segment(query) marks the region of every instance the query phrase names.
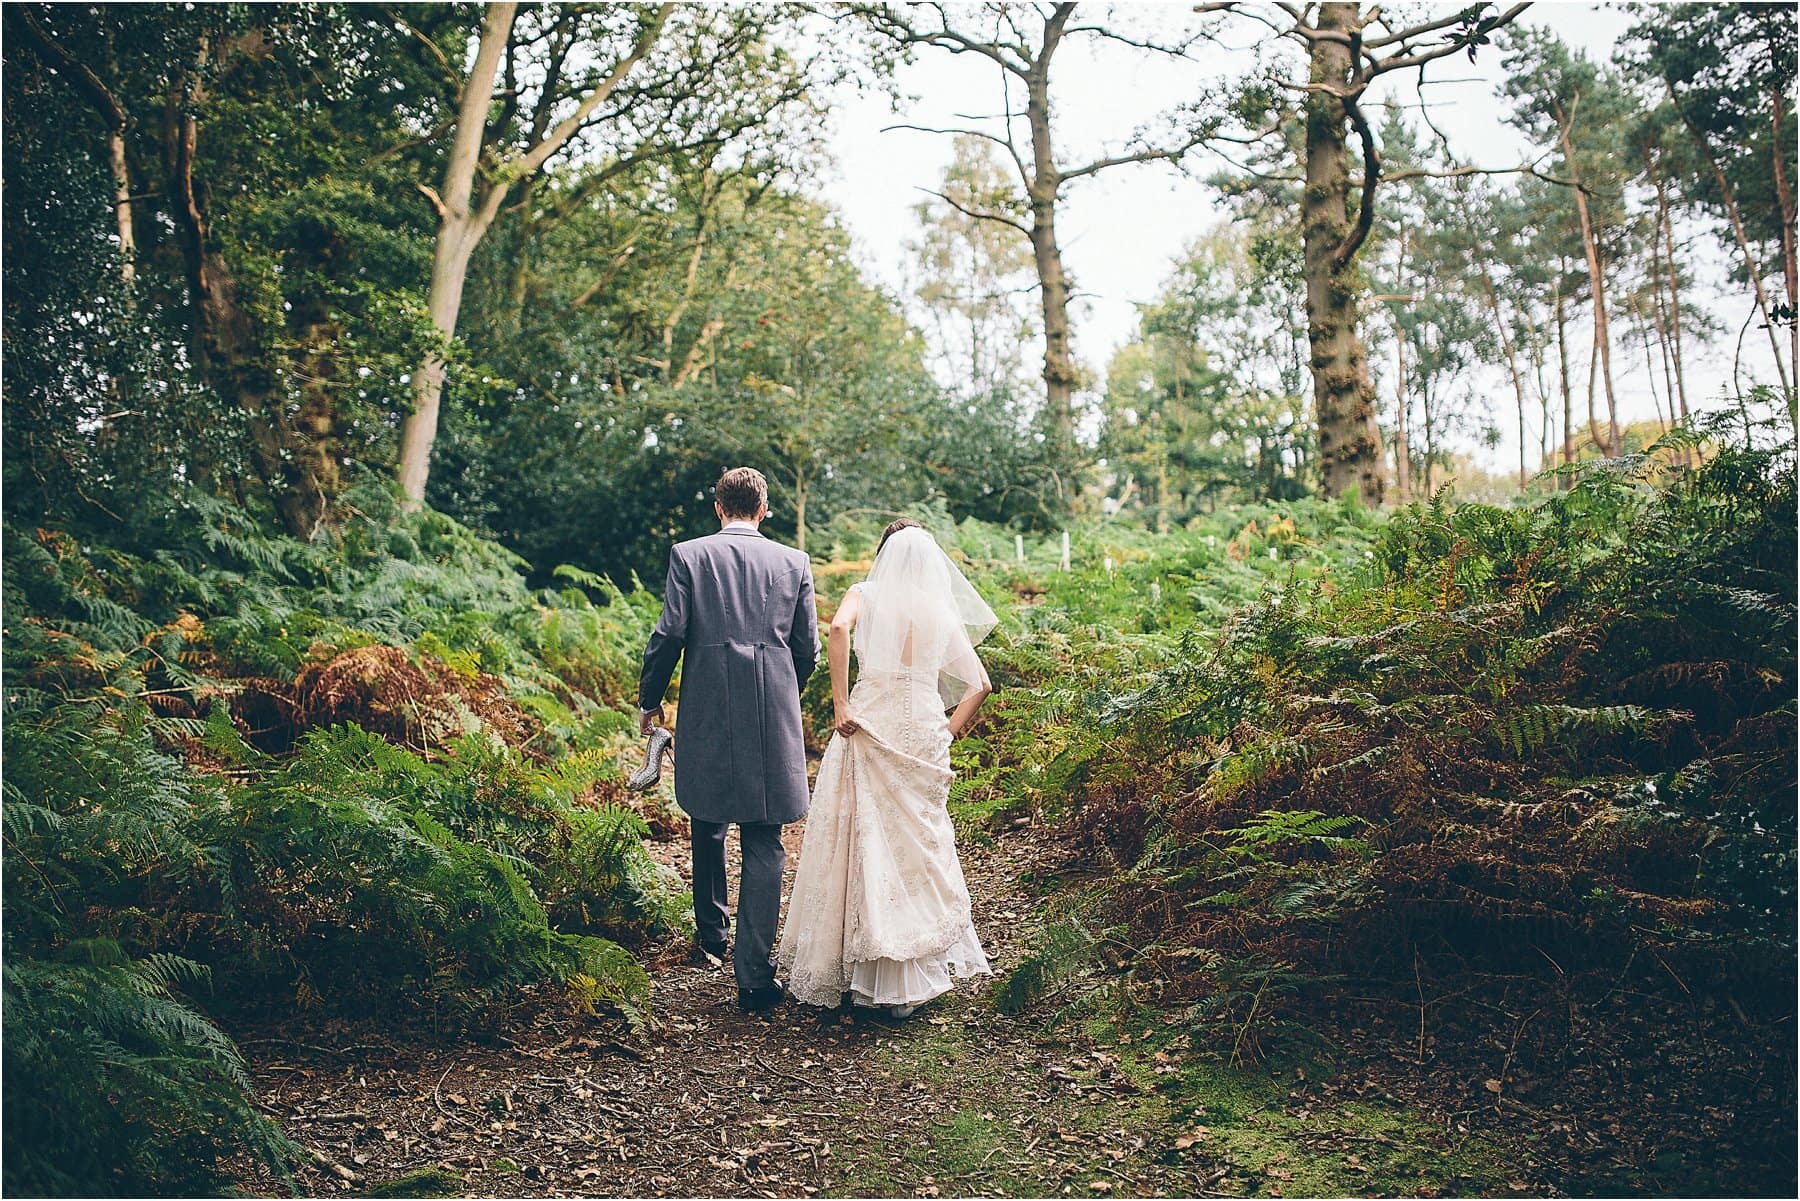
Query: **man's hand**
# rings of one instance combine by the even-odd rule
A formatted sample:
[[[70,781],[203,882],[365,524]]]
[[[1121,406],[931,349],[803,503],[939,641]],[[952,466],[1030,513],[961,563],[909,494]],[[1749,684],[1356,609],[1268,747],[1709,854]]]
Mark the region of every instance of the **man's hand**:
[[[640,711],[639,730],[640,736],[648,736],[655,726],[666,725],[666,718],[663,706],[659,705],[655,710]]]

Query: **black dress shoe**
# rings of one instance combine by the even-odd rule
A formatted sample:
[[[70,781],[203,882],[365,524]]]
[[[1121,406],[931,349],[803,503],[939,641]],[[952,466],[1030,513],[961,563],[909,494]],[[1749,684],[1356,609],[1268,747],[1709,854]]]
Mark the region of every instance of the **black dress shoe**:
[[[769,986],[753,989],[739,988],[738,1007],[744,1013],[762,1012],[772,1008],[786,999],[787,995],[785,987],[778,979]]]
[[[728,956],[728,947],[726,943],[710,944],[696,942],[690,949],[690,962],[698,966],[720,967]]]

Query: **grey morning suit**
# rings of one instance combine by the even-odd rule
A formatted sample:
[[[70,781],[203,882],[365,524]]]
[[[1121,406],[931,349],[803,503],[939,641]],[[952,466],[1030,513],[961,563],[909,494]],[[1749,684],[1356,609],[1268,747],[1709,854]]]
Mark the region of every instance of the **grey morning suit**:
[[[765,988],[773,982],[772,948],[778,922],[781,878],[785,860],[780,826],[804,818],[809,800],[799,695],[817,660],[818,640],[810,564],[805,553],[774,543],[749,526],[736,526],[672,547],[662,613],[645,651],[638,703],[644,711],[660,706],[677,662],[685,654],[677,740],[676,799],[691,820],[696,928],[702,945],[721,945],[726,933],[725,837],[729,824],[739,824],[743,857],[734,966],[740,988]]]

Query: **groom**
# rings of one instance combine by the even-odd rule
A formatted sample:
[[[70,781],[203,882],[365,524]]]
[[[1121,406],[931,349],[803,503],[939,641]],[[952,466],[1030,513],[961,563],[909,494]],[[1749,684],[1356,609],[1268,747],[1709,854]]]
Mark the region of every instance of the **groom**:
[[[799,695],[817,660],[818,642],[813,584],[807,555],[764,538],[758,527],[767,514],[767,480],[751,467],[726,470],[715,486],[715,510],[722,527],[718,533],[677,544],[671,548],[663,609],[644,654],[639,697],[641,733],[664,721],[662,701],[678,659],[686,655],[681,695],[675,790],[678,804],[691,817],[692,879],[698,951],[716,962],[727,950],[725,842],[729,824],[739,825],[742,866],[734,960],[740,1009],[750,1012],[771,1008],[786,996],[775,976],[771,953],[777,929],[785,854],[781,827],[805,816],[809,797]]]

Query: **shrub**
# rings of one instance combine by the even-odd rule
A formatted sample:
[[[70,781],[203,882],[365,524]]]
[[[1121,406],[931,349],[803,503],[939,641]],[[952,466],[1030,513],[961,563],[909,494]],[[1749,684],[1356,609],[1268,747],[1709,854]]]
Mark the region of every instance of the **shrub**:
[[[1447,494],[1397,512],[1375,540],[1368,563],[1248,603],[1216,635],[1199,605],[1192,625],[1144,680],[1089,706],[1085,729],[1044,750],[1043,770],[1069,786],[1077,831],[1118,857],[1124,876],[1109,888],[1108,912],[1126,925],[1143,988],[1204,1007],[1230,992],[1228,972],[1403,974],[1419,951],[1504,970],[1525,970],[1561,945],[1591,964],[1650,949],[1690,980],[1732,980],[1766,998],[1791,997],[1793,956],[1795,499],[1792,449],[1725,445],[1696,469],[1668,472],[1650,455],[1583,466],[1568,490],[1516,511],[1450,503]]]

